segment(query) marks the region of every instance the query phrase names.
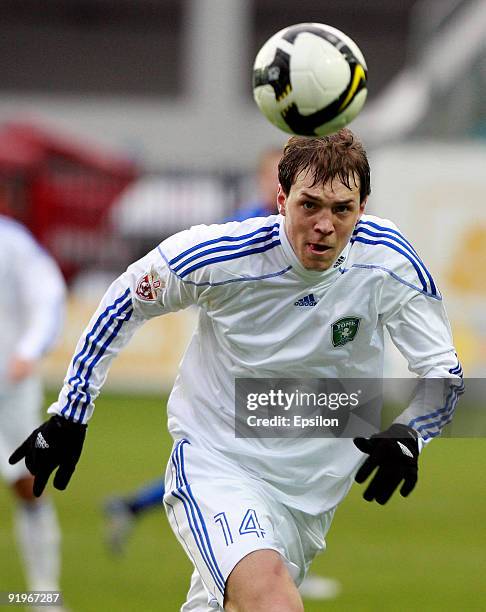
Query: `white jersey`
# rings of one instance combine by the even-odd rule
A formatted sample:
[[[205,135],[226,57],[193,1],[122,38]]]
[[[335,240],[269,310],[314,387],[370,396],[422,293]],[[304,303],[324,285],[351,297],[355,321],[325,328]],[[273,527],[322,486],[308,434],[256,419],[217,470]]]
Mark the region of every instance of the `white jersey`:
[[[64,312],[65,285],[61,274],[56,264],[23,226],[7,217],[0,215],[0,392],[6,392],[8,385],[5,372],[13,355],[29,360],[36,360],[42,357],[52,346],[57,338]]]
[[[111,358],[126,344],[136,328],[149,318],[195,305],[199,307],[199,323],[182,361],[168,404],[169,430],[175,439],[183,438],[236,461],[242,468],[264,480],[282,502],[315,515],[334,507],[348,491],[356,468],[364,457],[350,439],[235,439],[234,424],[234,378],[382,378],[385,326],[408,362],[411,370],[421,377],[451,377],[459,367],[441,297],[435,283],[413,248],[390,221],[367,215],[358,223],[351,240],[331,269],[324,272],[306,270],[296,257],[285,233],[285,217],[276,215],[219,225],[197,226],[173,236],[133,265],[112,284],[80,341],[57,402],[48,411],[85,423],[92,414],[94,401],[106,377]],[[439,406],[412,406],[401,418],[403,422],[419,419],[416,429],[426,438],[438,434],[441,425],[434,416]],[[359,321],[359,329],[350,342],[333,343],[332,325],[347,316]]]

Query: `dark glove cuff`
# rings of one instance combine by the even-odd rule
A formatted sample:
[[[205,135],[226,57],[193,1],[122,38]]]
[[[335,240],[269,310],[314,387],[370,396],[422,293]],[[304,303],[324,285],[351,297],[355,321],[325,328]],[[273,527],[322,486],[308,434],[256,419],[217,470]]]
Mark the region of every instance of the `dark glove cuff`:
[[[65,431],[76,432],[82,431],[85,432],[87,428],[87,424],[80,423],[56,414],[50,418],[50,422],[58,428],[65,430]]]
[[[377,434],[378,436],[396,439],[405,440],[412,438],[417,441],[419,436],[418,432],[412,428],[406,425],[399,423],[393,423],[388,429],[381,433]]]

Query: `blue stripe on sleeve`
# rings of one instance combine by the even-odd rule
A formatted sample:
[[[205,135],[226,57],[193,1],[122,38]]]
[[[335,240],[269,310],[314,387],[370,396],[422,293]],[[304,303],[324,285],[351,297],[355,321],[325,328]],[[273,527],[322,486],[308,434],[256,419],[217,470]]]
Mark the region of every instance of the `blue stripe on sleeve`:
[[[176,273],[183,269],[188,264],[198,259],[203,258],[213,253],[227,251],[232,251],[266,241],[278,236],[278,231],[262,236],[261,236],[240,244],[234,244],[221,246],[212,248],[201,252],[180,263],[180,264],[173,269]]]
[[[416,262],[411,256],[410,254],[400,248],[396,245],[390,242],[383,240],[369,240],[360,236],[356,236],[351,239],[351,244],[358,242],[370,245],[383,245],[399,253],[409,260],[412,265],[416,271],[423,288],[424,292],[429,293],[428,287],[424,277],[419,267]],[[432,295],[436,295],[436,291],[431,291]]]
[[[69,408],[71,414],[66,418],[73,418],[80,400],[81,396],[77,395],[79,386],[83,380],[83,372],[88,361],[95,353],[98,348],[98,344],[103,338],[115,319],[123,313],[132,305],[129,288],[127,291],[103,312],[97,320],[91,332],[87,334],[83,348],[73,360],[73,365],[78,358],[82,355],[76,374],[68,381],[70,384],[74,383],[72,388],[67,397],[66,403],[60,412],[65,416]],[[118,305],[118,309],[114,311],[93,340],[93,336],[99,326],[108,313],[112,311],[116,306],[114,305]],[[88,381],[85,374],[84,377],[85,381],[83,385],[83,389],[87,389]],[[101,348],[105,352],[107,345]],[[112,341],[113,333],[109,340]],[[85,352],[89,346],[89,352]],[[74,398],[74,403],[71,407],[71,405]],[[125,303],[121,300],[125,298]],[[122,321],[126,321],[126,316]],[[117,331],[119,330],[119,325]]]
[[[86,336],[83,346],[80,352],[73,357],[73,369],[74,369],[76,362],[81,359],[90,345],[91,340],[96,332],[99,326],[106,316],[122,302],[130,293],[130,289],[128,289],[118,298],[101,313],[90,331]],[[84,365],[84,361],[81,361],[75,374],[68,380],[68,384],[72,385],[81,381],[81,375]],[[76,389],[74,388],[68,393],[66,405],[62,408],[62,413],[63,415],[72,398]]]
[[[93,370],[113,340],[118,334],[122,326],[125,322],[129,321],[133,313],[133,308],[130,308],[122,319],[119,319],[112,333],[104,343],[89,367],[85,376],[85,383],[81,389],[81,393],[85,392],[85,399],[84,404],[81,410],[80,419],[82,423],[87,409],[91,402],[91,396],[89,392],[89,380]],[[73,407],[72,411],[76,408]]]
[[[113,313],[111,315],[91,344],[88,353],[84,356],[79,365],[78,372],[76,376],[77,379],[72,390],[68,396],[68,401],[62,411],[63,415],[67,409],[69,402],[72,401],[73,397],[77,392],[79,386],[83,380],[83,375],[82,373],[88,361],[95,353],[98,348],[98,344],[103,338],[115,319],[127,309],[132,303],[130,297],[126,302],[121,304],[118,309]],[[78,396],[75,400],[74,409],[79,402],[80,397]],[[74,415],[73,410],[70,415]],[[69,398],[71,395],[71,400]]]
[[[189,274],[194,271],[202,267],[215,263],[222,261],[227,261],[239,258],[258,253],[261,253],[271,249],[281,244],[279,239],[261,247],[237,253],[230,255],[215,257],[208,259],[198,263],[187,269],[182,273],[178,275],[182,279]]]
[[[424,441],[439,436],[443,428],[452,421],[455,411],[456,405],[458,401],[458,394],[453,394],[447,405],[447,411],[437,420],[429,424],[425,424],[417,429]],[[436,431],[432,431],[432,428],[436,428]]]
[[[283,269],[275,272],[257,276],[247,276],[236,278],[232,278],[216,282],[203,281],[198,283],[190,280],[184,280],[171,268],[167,258],[159,245],[157,249],[161,257],[171,272],[177,276],[183,282],[187,284],[199,287],[208,286],[212,287],[239,282],[248,282],[268,279],[283,275],[293,268],[290,265]]]
[[[452,420],[457,404],[459,398],[464,392],[464,382],[459,385],[455,385],[450,389],[444,406],[428,414],[417,417],[410,421],[409,426],[415,429],[419,432],[424,440],[438,436],[442,428]],[[416,424],[425,421],[431,421],[423,423],[417,428]],[[431,431],[436,428],[436,432]]]
[[[408,252],[413,259],[420,265],[428,278],[430,285],[432,294],[436,296],[437,292],[435,284],[431,275],[423,262],[414,249],[410,244],[400,233],[395,231],[391,235],[389,228],[382,228],[374,224],[372,225],[382,231],[375,232],[358,224],[353,234],[354,237],[359,233],[364,233],[375,238],[386,238],[395,242]]]
[[[269,232],[279,227],[279,223],[276,223],[271,226],[265,226],[246,234],[239,236],[223,236],[202,242],[195,245],[178,255],[169,261],[170,266],[172,266],[180,260],[194,251],[219,242],[230,242],[244,240],[252,237],[261,232]]]
[[[356,227],[357,228],[364,225],[367,225],[381,231],[385,231],[394,234],[400,238],[404,242],[408,245],[413,252],[418,258],[418,254],[412,245],[405,237],[402,233],[395,229],[388,227],[380,225],[374,222],[362,219],[358,223]]]

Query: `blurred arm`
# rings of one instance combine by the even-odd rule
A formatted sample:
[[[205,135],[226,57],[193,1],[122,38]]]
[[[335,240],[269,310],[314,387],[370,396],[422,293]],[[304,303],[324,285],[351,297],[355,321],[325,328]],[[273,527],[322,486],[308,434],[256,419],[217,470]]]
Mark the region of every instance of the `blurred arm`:
[[[20,302],[19,307],[22,312],[22,324],[19,328],[19,333],[8,368],[7,377],[14,383],[19,382],[33,372],[38,362],[54,345],[59,336],[64,318],[65,298],[65,286],[61,273],[53,259],[33,242],[23,241],[19,246],[16,260],[13,264],[16,270],[15,277]]]

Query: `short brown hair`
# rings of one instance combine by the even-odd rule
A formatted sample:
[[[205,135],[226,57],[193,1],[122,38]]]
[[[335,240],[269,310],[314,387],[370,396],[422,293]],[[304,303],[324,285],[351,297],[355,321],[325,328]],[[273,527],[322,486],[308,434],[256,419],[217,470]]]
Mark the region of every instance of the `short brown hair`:
[[[331,135],[319,137],[297,136],[291,137],[285,146],[283,156],[279,163],[279,181],[285,194],[289,194],[291,187],[301,172],[312,172],[314,180],[312,186],[326,183],[337,177],[343,184],[350,188],[350,179],[359,177],[360,197],[361,203],[370,193],[370,170],[367,155],[361,142],[349,129],[345,128]]]

